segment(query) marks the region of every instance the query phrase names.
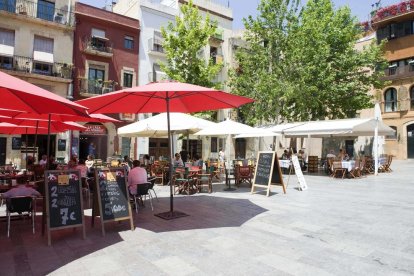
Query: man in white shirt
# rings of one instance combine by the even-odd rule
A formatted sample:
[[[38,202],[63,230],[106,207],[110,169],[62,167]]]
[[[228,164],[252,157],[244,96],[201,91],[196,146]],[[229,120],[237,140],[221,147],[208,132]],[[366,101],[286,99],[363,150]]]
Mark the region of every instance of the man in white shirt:
[[[43,156],[42,154],[42,158],[39,162],[39,166],[40,165],[44,167],[46,167],[47,161],[48,163],[47,157],[48,156],[44,154]]]
[[[140,167],[140,161],[138,160],[134,160],[133,163],[133,169],[131,169],[128,175],[128,186],[131,194],[135,195],[137,192],[137,188],[136,184],[145,184],[148,182],[147,177],[147,172],[144,168]]]

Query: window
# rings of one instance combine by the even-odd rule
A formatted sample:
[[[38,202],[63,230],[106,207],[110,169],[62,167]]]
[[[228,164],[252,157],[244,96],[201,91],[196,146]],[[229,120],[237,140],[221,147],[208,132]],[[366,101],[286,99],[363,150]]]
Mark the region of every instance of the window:
[[[397,138],[397,127],[395,126],[391,126],[389,127],[395,130],[395,131],[393,135],[387,135],[386,134],[385,139],[391,139],[396,140]]]
[[[395,75],[397,73],[397,69],[399,65],[399,62],[397,61],[392,61],[394,62],[390,62],[388,68],[388,75]]]
[[[385,102],[385,106],[384,111],[387,112],[392,112],[397,111],[397,90],[394,88],[390,88],[385,91],[384,96]]]
[[[31,71],[38,74],[47,75],[52,75],[52,67],[54,67],[50,64],[36,61],[33,65],[33,70]]]
[[[97,94],[101,94],[102,92],[103,82],[105,78],[105,70],[100,69],[96,68],[89,68],[88,77],[88,93]]]
[[[12,69],[13,65],[13,58],[9,56],[0,56],[0,68],[3,69],[8,69],[8,70]]]
[[[2,65],[5,61],[8,64],[7,60],[11,60],[11,58],[14,54],[14,52],[15,34],[13,30],[0,29],[0,55],[5,57],[3,58]],[[9,63],[12,64],[12,61]],[[10,68],[5,68],[8,69],[12,69]],[[4,68],[6,67],[1,67]]]
[[[16,7],[16,0],[0,0],[0,10],[3,10],[11,13],[15,13]]]
[[[412,86],[410,90],[410,110],[414,110],[414,86]]]
[[[218,144],[218,138],[216,137],[211,137],[211,152],[218,152],[217,148]]]
[[[54,62],[53,53],[54,42],[53,39],[46,38],[38,36],[34,37],[33,67],[32,72],[45,75],[52,75],[53,63]]]
[[[92,28],[91,33],[91,42],[90,42],[93,49],[100,51],[103,51],[110,52],[108,40],[105,35],[105,31],[104,30]]]
[[[55,9],[55,3],[42,0],[38,0],[37,9],[37,18],[39,18],[50,21],[54,21],[53,20]]]
[[[210,57],[212,60],[214,65],[215,63],[216,65],[217,61],[216,59],[218,52],[218,51],[217,47],[210,47]]]
[[[134,38],[129,36],[125,36],[124,41],[124,46],[126,49],[130,49],[133,50],[134,48]]]
[[[133,79],[133,74],[129,72],[124,72],[123,77],[123,87],[132,87]]]

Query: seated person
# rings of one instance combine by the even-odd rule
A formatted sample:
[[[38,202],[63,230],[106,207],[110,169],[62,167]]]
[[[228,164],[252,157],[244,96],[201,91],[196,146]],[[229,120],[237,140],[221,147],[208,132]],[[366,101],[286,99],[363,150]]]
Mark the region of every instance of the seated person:
[[[179,153],[177,153],[176,152],[175,157],[173,161],[173,166],[176,167],[183,167],[184,165],[184,164]]]
[[[39,165],[43,166],[41,167],[46,167],[46,165],[48,161],[47,159],[48,159],[46,154],[44,154],[43,156],[42,154],[42,158],[39,162]]]
[[[336,156],[334,150],[331,149],[330,152],[325,156],[328,158],[336,158]]]
[[[80,175],[81,177],[85,177],[85,178],[87,177],[88,169],[86,165],[85,164],[85,160],[83,159],[79,159],[79,163],[78,164],[75,168],[75,169],[80,171]]]
[[[3,199],[4,198],[7,198],[23,196],[28,196],[37,197],[42,195],[37,191],[31,187],[27,187],[24,182],[23,184],[19,184],[17,187],[13,188],[6,192],[1,195]]]
[[[285,149],[281,157],[282,160],[288,160],[289,159],[289,155],[287,150]]]
[[[192,164],[193,166],[197,166],[201,168],[203,165],[203,161],[197,154],[195,155],[194,156],[194,160]]]
[[[131,194],[134,195],[137,193],[137,189],[136,184],[146,184],[148,181],[147,176],[147,172],[144,168],[140,167],[140,161],[138,160],[134,160],[133,163],[133,167],[130,171],[128,175],[128,187]]]
[[[344,161],[345,155],[345,151],[343,149],[339,149],[339,153],[337,157],[338,159],[342,161],[343,159]]]
[[[93,166],[94,165],[94,161],[91,155],[88,155],[87,157],[87,161],[86,159],[85,164],[88,169],[89,172],[90,170]]]

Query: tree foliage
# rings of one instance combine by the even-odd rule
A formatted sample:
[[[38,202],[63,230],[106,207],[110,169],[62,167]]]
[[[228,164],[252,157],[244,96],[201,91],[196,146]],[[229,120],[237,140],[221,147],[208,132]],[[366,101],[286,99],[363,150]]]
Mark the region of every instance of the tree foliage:
[[[382,73],[375,71],[376,67],[384,62],[380,45],[372,44],[361,51],[355,50],[355,43],[361,36],[361,30],[357,26],[356,18],[351,15],[349,8],[345,7],[335,10],[330,0],[309,0],[299,13],[297,9],[299,3],[289,0],[262,0],[259,6],[259,15],[257,19],[249,18],[244,22],[247,31],[246,38],[249,46],[238,53],[236,57],[240,67],[230,73],[230,85],[235,93],[255,98],[254,112],[245,112],[249,121],[255,122],[259,120],[272,121],[302,121],[329,118],[341,118],[354,117],[358,110],[372,106],[372,96],[367,93],[373,87],[380,87],[384,84],[380,79]]]
[[[203,54],[203,50],[209,42],[210,37],[216,32],[217,26],[216,22],[210,20],[208,14],[204,20],[198,10],[190,0],[189,3],[180,6],[181,16],[176,16],[175,23],[169,22],[166,28],[161,29],[162,35],[164,39],[163,46],[166,53],[167,62],[161,64],[161,68],[167,75],[171,79],[183,82],[199,85],[206,87],[215,87],[220,86],[220,83],[214,83],[213,81],[222,68],[222,64],[214,64],[212,59],[206,60]]]

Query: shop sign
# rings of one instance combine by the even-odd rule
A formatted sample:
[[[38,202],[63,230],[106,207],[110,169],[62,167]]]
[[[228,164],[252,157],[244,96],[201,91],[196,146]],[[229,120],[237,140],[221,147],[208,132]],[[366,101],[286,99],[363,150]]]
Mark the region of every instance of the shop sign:
[[[135,119],[135,114],[131,113],[120,113],[120,120],[127,121],[134,121]]]
[[[85,135],[103,135],[107,134],[107,130],[106,130],[105,126],[101,125],[87,124],[85,125],[86,129],[87,130],[82,131],[81,133]]]

